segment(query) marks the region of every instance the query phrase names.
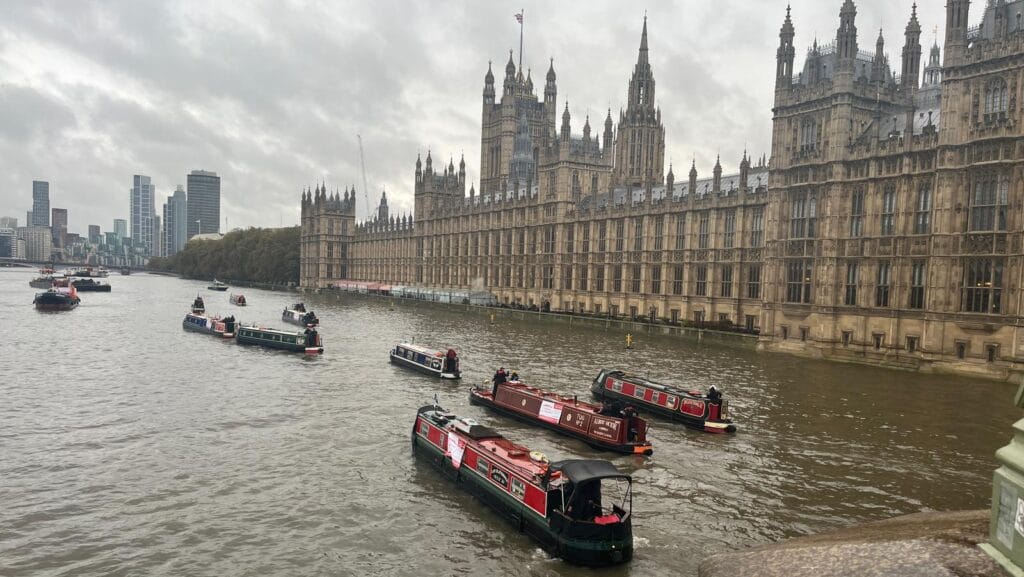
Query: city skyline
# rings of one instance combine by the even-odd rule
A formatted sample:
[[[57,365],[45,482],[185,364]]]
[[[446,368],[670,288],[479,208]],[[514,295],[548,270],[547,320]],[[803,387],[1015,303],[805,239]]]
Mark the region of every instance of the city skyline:
[[[70,210],[72,232],[123,214],[115,192],[131,173],[149,174],[158,190],[170,193],[193,166],[216,170],[229,186],[222,193],[222,216],[239,227],[297,224],[293,195],[300,187],[325,181],[333,190],[356,185],[358,217],[362,220],[385,188],[397,215],[412,208],[412,167],[416,154],[432,151],[437,163],[465,154],[468,180],[479,185],[479,96],[489,60],[500,70],[513,46],[518,65],[518,5],[464,7],[442,14],[413,5],[405,23],[390,22],[385,15],[358,5],[315,8],[300,15],[260,5],[238,15],[223,8],[185,4],[168,17],[172,33],[162,40],[136,35],[134,23],[170,8],[160,3],[108,10],[101,6],[77,6],[59,13],[7,5],[1,29],[0,68],[13,113],[0,121],[0,147],[14,168],[0,178],[0,190],[6,190],[0,214],[19,214],[31,205],[23,191],[34,177],[49,180],[60,194],[56,202]],[[719,152],[726,170],[734,170],[744,147],[757,157],[769,149],[772,74],[764,74],[762,52],[773,51],[784,2],[753,6],[728,2],[712,8],[650,6],[651,64],[659,78],[658,101],[666,113],[666,164],[688,165],[694,156],[701,175],[709,174]],[[627,99],[619,79],[631,69],[633,48],[645,5],[627,13],[609,6],[555,7],[526,3],[523,65],[541,82],[551,56],[559,76],[559,108],[568,101],[576,134],[589,110],[592,126],[612,108],[614,115]],[[797,44],[832,37],[836,8],[828,3],[795,2]],[[893,62],[909,2],[860,7],[859,23],[865,31],[882,26]],[[943,24],[942,6],[922,3],[918,11],[925,32],[921,44],[931,46],[934,26]],[[81,31],[70,37],[61,32],[75,19],[106,22],[109,27],[99,38]],[[356,134],[363,136],[369,191],[364,195]],[[463,36],[457,48],[436,48],[440,36]],[[32,131],[23,119],[45,115],[48,120]],[[153,68],[166,62],[167,77],[154,77]],[[52,156],[31,153],[44,147],[55,150]],[[272,38],[266,32],[272,23],[281,25]],[[728,43],[730,58],[714,46]]]

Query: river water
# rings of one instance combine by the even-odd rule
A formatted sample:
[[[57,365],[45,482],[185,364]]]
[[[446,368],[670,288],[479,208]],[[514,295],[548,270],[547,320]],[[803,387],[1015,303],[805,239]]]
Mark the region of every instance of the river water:
[[[906,513],[988,507],[995,450],[1009,441],[1016,418],[1012,385],[828,363],[669,338],[636,337],[635,350],[625,352],[620,331],[511,320],[490,324],[484,314],[348,295],[306,295],[306,304],[320,316],[326,354],[318,358],[247,348],[181,329],[182,316],[197,293],[205,297],[208,310],[280,327],[280,310],[298,296],[244,288],[250,306],[232,307],[227,294],[207,291],[204,283],[145,274],[110,277],[113,293],[83,293],[81,307],[66,313],[39,313],[32,308],[31,270],[0,270],[0,317],[5,332],[0,357],[0,576],[276,575],[590,575],[549,557],[490,510],[454,487],[411,454],[409,434],[416,409],[437,396],[444,407],[494,426],[509,438],[555,458],[604,457],[634,476],[634,561],[601,572],[608,575],[694,575],[699,560],[710,554]],[[576,441],[489,413],[468,403],[468,385],[488,379],[499,364],[517,369],[527,382],[583,397],[600,367],[622,367],[658,379],[724,389],[740,431],[735,436],[713,436],[652,417],[654,456],[647,458],[600,453]],[[388,348],[402,339],[456,348],[463,358],[463,383],[447,384],[388,364]]]

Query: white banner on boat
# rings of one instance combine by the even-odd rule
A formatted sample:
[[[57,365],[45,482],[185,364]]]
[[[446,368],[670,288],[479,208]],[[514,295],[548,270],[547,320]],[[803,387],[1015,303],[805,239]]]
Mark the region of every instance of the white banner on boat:
[[[548,422],[555,424],[559,423],[562,411],[562,405],[551,401],[546,400],[541,403],[539,414],[539,418]]]
[[[465,446],[465,441],[456,435],[449,433],[447,443],[447,451],[451,457],[452,463],[455,468],[459,468],[463,457]]]

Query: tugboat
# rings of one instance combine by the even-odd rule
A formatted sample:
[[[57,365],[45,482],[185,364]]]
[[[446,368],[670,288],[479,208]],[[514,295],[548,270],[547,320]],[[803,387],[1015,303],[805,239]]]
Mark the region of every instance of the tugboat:
[[[214,279],[212,283],[206,287],[210,290],[219,291],[221,292],[226,291],[229,287],[225,284],[215,279]]]
[[[85,292],[111,292],[111,285],[108,283],[103,283],[96,281],[91,278],[85,278],[81,279],[76,279],[71,281],[78,291]]]
[[[243,294],[236,294],[232,293],[229,297],[229,301],[233,304],[239,306],[246,306],[246,300]]]
[[[631,477],[617,470],[611,463],[601,460],[568,460],[550,463],[543,454],[507,440],[493,430],[470,419],[460,418],[435,405],[422,406],[418,411],[412,433],[413,451],[426,459],[443,474],[504,516],[539,543],[546,550],[572,564],[592,566],[611,565],[630,561],[633,551],[631,520],[632,492]]]
[[[434,351],[426,347],[406,343],[402,343],[395,346],[390,352],[390,359],[392,363],[409,368],[444,379],[459,379],[461,375],[459,358],[454,350],[450,348],[445,351]]]
[[[252,325],[250,326],[238,326],[236,336],[236,342],[240,344],[249,344],[295,352],[302,352],[306,354],[323,354],[322,340],[316,330],[308,328],[301,332],[284,331]]]
[[[491,388],[473,386],[469,399],[471,404],[483,406],[503,414],[579,439],[597,448],[621,453],[649,455],[653,452],[651,443],[647,439],[647,421],[637,416],[635,409],[616,403],[597,405],[571,398],[565,397],[530,386],[516,380],[509,382],[497,380]]]
[[[193,312],[187,313],[183,321],[182,325],[184,329],[208,334],[217,335],[226,338],[234,338],[236,323],[234,316],[230,316],[222,318],[218,316],[207,316],[201,313]]]
[[[310,327],[314,327],[319,324],[319,320],[312,311],[307,311],[303,303],[295,303],[291,309],[285,308],[282,314],[282,321],[301,326]]]
[[[201,315],[205,313],[205,305],[204,301],[201,296],[197,295],[191,306],[191,312],[194,314]]]
[[[688,391],[655,382],[619,371],[603,369],[590,385],[593,395],[599,398],[610,398],[632,403],[641,409],[682,422],[688,426],[712,433],[732,433],[736,431],[736,427],[728,416],[728,402],[723,400],[721,392],[713,385],[705,396],[698,391]]]
[[[72,310],[81,303],[74,286],[55,286],[44,292],[37,293],[33,302],[37,310],[54,311],[63,311]]]
[[[54,277],[51,273],[50,275],[46,275],[35,278],[29,281],[29,286],[35,288],[48,289],[52,287],[54,283]]]

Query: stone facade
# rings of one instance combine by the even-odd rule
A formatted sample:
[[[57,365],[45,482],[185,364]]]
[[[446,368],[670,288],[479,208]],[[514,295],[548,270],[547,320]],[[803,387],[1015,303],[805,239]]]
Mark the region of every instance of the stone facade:
[[[354,192],[328,196],[323,186],[303,193],[302,286],[315,289],[341,279],[490,291],[508,305],[740,328],[759,333],[762,348],[830,358],[929,370],[951,370],[1019,381],[1022,365],[1017,348],[1020,311],[1024,139],[1019,124],[1018,96],[1024,76],[1024,32],[1017,14],[1024,2],[989,2],[981,27],[967,29],[967,0],[949,0],[944,64],[937,45],[931,49],[922,84],[920,30],[915,9],[905,30],[901,77],[893,74],[880,35],[874,54],[858,49],[854,2],[844,1],[835,43],[810,48],[801,72],[795,72],[794,26],[787,8],[778,51],[770,176],[767,158],[741,158],[737,173],[725,175],[717,161],[710,178],[699,179],[693,164],[685,180],[676,182],[671,165],[664,175],[664,128],[655,101],[645,22],[637,61],[617,126],[608,111],[602,136],[592,135],[588,117],[580,135],[573,135],[567,104],[556,127],[556,74],[551,63],[541,101],[510,57],[499,100],[490,67],[484,82],[480,190],[466,189],[464,159],[435,171],[431,154],[416,161],[414,215],[390,216],[385,196],[372,220],[354,222]]]
[[[1024,76],[1024,35],[1018,15],[1024,2],[988,2],[981,27],[968,29],[968,0],[948,1],[944,64],[939,64],[939,46],[932,47],[923,85],[919,85],[921,44],[915,8],[905,29],[901,78],[891,72],[880,35],[873,54],[858,49],[854,2],[845,0],[840,12],[840,24],[834,44],[810,48],[802,73],[794,74],[793,24],[788,11],[780,33],[774,113],[767,253],[768,286],[762,341],[767,348],[879,364],[976,373],[1018,380],[1021,369],[1020,330],[1022,164],[1024,150],[1017,99]]]

